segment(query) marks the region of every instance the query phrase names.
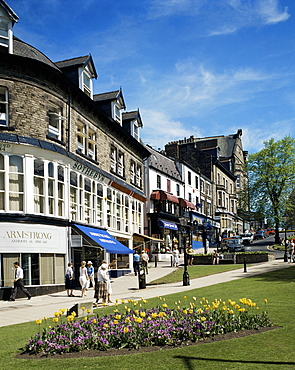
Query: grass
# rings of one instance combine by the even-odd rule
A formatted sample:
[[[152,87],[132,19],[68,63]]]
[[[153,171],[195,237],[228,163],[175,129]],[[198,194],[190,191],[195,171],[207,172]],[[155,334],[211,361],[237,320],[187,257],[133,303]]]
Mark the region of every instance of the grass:
[[[242,268],[244,266],[241,264],[230,264],[226,265],[202,265],[192,266],[188,267],[188,270],[190,278],[191,279],[207,276],[233,270]],[[152,285],[172,283],[182,281],[183,275],[183,268],[179,268],[171,273],[153,281],[148,283],[147,285]]]
[[[58,357],[36,360],[15,359],[15,353],[27,342],[31,335],[38,331],[37,323],[28,323],[0,328],[0,351],[1,369],[8,369],[14,368],[23,369],[57,369],[61,370],[72,368],[101,369],[105,368],[114,369],[153,369],[200,369],[204,370],[221,369],[295,369],[294,348],[294,332],[295,326],[293,305],[295,285],[295,266],[289,268],[229,282],[185,292],[188,299],[195,295],[198,299],[205,297],[210,300],[217,298],[237,300],[244,297],[250,298],[262,307],[264,298],[268,299],[267,308],[270,318],[281,328],[251,336],[225,341],[165,350],[148,353],[141,353],[123,356],[115,356],[95,358],[58,359]],[[183,301],[184,294],[180,293],[166,296],[166,303],[172,306],[177,299]],[[147,305],[154,306],[159,303],[159,299],[155,298],[149,300]],[[103,312],[107,314],[113,312],[113,307],[106,307]]]

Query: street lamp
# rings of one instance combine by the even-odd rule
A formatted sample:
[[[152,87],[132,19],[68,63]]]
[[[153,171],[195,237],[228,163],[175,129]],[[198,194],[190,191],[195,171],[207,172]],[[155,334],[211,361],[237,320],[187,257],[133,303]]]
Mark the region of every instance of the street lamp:
[[[204,254],[207,254],[207,221],[204,220],[203,223],[202,238],[204,250]]]
[[[187,264],[187,250],[186,243],[187,231],[189,227],[188,225],[188,221],[186,217],[179,217],[179,219],[181,227],[181,233],[183,237],[184,258],[184,265],[183,282],[183,286],[187,286],[190,285],[189,274],[188,275]]]
[[[284,220],[284,224],[285,240],[285,247],[284,258],[284,262],[288,262],[287,249],[287,241],[286,226],[288,218],[288,216],[286,213],[282,216],[283,222]]]

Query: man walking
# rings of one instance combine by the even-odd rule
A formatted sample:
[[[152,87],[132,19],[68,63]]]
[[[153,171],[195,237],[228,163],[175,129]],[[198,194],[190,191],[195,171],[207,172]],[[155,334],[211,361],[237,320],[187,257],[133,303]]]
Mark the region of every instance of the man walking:
[[[143,250],[142,252],[141,259],[141,263],[144,270],[147,275],[148,273],[148,267],[149,257],[147,253]]]
[[[137,252],[136,250],[133,256],[133,265],[135,276],[140,273],[140,256]]]
[[[27,289],[24,287],[23,276],[23,269],[20,267],[18,262],[14,262],[15,272],[14,286],[12,292],[11,296],[9,300],[10,301],[15,301],[18,289],[22,290],[27,296],[29,301],[30,298],[31,300],[31,296]]]

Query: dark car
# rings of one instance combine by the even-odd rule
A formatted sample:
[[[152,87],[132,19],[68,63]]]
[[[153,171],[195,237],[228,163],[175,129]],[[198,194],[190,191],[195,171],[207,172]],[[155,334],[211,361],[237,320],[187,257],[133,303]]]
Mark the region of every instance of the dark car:
[[[264,230],[260,229],[262,230],[257,230],[255,234],[254,235],[254,240],[261,239],[262,239],[266,238],[266,234]]]

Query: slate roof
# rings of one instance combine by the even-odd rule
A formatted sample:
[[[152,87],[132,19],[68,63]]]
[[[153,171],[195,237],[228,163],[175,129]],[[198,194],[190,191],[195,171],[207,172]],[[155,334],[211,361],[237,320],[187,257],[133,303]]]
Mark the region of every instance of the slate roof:
[[[96,102],[108,102],[113,101],[119,99],[121,100],[123,108],[124,110],[126,107],[125,102],[123,97],[122,90],[121,89],[115,91],[97,94],[93,95],[93,100]]]
[[[85,67],[88,63],[90,63],[93,71],[94,77],[95,78],[97,78],[98,77],[94,64],[93,60],[91,55],[89,53],[89,55],[77,57],[56,62],[55,63],[58,68],[63,69],[74,67],[78,67],[81,66]]]
[[[48,65],[53,68],[57,70],[59,70],[57,66],[46,56],[41,52],[35,48],[19,39],[17,37],[13,37],[13,54],[16,55],[27,58],[37,60]]]
[[[152,154],[149,158],[149,166],[154,168],[178,180],[178,181],[182,181],[181,175],[180,174],[176,166],[175,162],[171,159],[162,154],[148,146],[146,146],[147,150]]]
[[[138,109],[137,111],[125,112],[122,113],[122,120],[124,121],[128,121],[137,120],[140,127],[142,127],[142,122],[141,117]]]

